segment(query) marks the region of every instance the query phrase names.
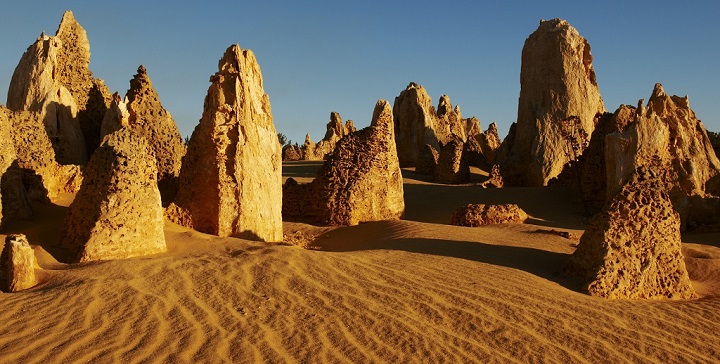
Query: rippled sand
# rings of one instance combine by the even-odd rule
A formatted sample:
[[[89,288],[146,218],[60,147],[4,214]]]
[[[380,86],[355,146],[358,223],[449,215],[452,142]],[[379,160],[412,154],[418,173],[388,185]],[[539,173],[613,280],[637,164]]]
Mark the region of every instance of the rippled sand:
[[[693,283],[703,298],[690,301],[636,301],[596,299],[579,292],[576,284],[561,273],[575,242],[548,232],[551,228],[581,233],[584,223],[576,196],[558,188],[483,190],[476,186],[441,186],[423,182],[421,177],[407,171],[406,182],[407,220],[371,223],[334,229],[285,222],[285,232],[304,241],[310,250],[291,245],[258,243],[231,238],[219,239],[166,222],[168,253],[143,258],[74,265],[61,264],[62,252],[53,248],[66,208],[50,204],[39,211],[41,221],[13,224],[8,232],[26,232],[43,268],[41,285],[24,292],[0,295],[0,350],[3,362],[378,362],[396,363],[417,362],[590,362],[720,362],[720,234],[684,235],[684,251]],[[532,216],[531,223],[472,228],[444,225],[453,209],[467,202],[516,202]],[[290,164],[287,174],[306,179],[314,168]]]

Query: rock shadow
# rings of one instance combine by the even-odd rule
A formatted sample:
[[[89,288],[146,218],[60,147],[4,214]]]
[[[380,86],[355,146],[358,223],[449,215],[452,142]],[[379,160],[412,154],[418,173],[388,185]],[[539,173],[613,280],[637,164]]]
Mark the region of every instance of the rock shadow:
[[[282,169],[282,173],[283,177],[304,177],[315,178],[319,169],[324,163],[324,161],[295,161],[291,162],[283,162]]]
[[[329,233],[334,235],[332,239],[327,239],[325,234],[317,238],[313,245],[319,250],[331,252],[344,252],[385,249],[463,259],[521,270],[539,277],[556,283],[570,290],[579,291],[580,287],[576,281],[564,274],[563,270],[568,262],[569,254],[551,252],[533,248],[486,244],[487,243],[423,238],[401,238],[397,239],[377,236],[369,236],[363,233],[352,233],[360,227],[344,227]],[[342,239],[345,235],[349,239]]]

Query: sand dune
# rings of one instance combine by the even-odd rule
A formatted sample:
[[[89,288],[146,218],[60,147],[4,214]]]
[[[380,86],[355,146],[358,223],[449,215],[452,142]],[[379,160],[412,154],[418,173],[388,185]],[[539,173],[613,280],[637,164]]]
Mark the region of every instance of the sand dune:
[[[216,238],[166,222],[168,252],[150,257],[85,264],[64,265],[61,251],[53,248],[67,207],[54,205],[44,206],[37,222],[11,225],[7,232],[26,232],[43,268],[40,286],[16,294],[0,294],[0,351],[4,362],[386,362],[391,363],[420,362],[589,362],[720,362],[720,234],[685,235],[684,251],[692,280],[702,298],[690,301],[636,301],[599,299],[580,293],[574,282],[562,275],[562,269],[576,242],[549,232],[551,228],[582,233],[584,219],[572,193],[558,188],[483,190],[476,186],[443,186],[430,184],[406,170],[406,220],[369,223],[353,227],[323,228],[297,223],[284,223],[285,233],[308,239],[309,250],[290,245],[257,243],[233,238]],[[465,202],[516,202],[532,216],[531,223],[472,228],[444,225],[453,209]],[[315,164],[299,164],[301,169],[289,164],[286,175],[310,179]]]

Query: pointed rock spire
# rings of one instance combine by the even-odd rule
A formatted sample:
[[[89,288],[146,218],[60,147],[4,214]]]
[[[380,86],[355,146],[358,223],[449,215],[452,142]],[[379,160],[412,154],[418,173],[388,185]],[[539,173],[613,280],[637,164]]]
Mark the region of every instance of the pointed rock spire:
[[[232,236],[265,241],[282,241],[282,203],[281,148],[273,122],[269,99],[263,88],[263,82],[260,68],[252,51],[242,49],[236,44],[226,50],[219,63],[219,71],[210,78],[211,84],[205,99],[203,116],[190,139],[178,180],[178,192],[174,203],[167,208],[167,215],[172,221],[203,232],[225,237]]]

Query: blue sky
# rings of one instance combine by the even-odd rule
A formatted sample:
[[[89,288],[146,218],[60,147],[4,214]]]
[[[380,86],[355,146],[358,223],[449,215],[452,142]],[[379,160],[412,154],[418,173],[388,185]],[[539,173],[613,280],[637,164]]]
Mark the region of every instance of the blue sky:
[[[217,71],[217,62],[228,45],[236,43],[255,52],[262,70],[277,129],[300,144],[308,131],[315,142],[322,137],[332,110],[361,127],[368,125],[377,99],[393,100],[411,80],[425,86],[436,105],[441,94],[449,95],[453,104],[459,104],[465,117],[478,116],[484,129],[492,120],[498,123],[502,138],[516,118],[521,52],[525,39],[537,28],[540,19],[562,18],[568,20],[591,44],[599,87],[607,109],[613,111],[622,103],[635,105],[640,98],[648,99],[655,83],[661,81],[669,94],[690,95],[690,105],[709,130],[720,131],[720,108],[718,104],[720,73],[720,5],[713,1],[685,3],[674,1],[634,2],[573,2],[390,1],[202,1],[15,1],[4,4],[0,17],[0,103],[4,104],[11,75],[23,52],[42,31],[54,35],[64,10],[70,9],[89,34],[92,55],[90,67],[96,77],[104,79],[109,88],[124,95],[139,64],[145,65],[165,107],[172,113],[183,135],[189,135],[199,121],[210,75]]]

